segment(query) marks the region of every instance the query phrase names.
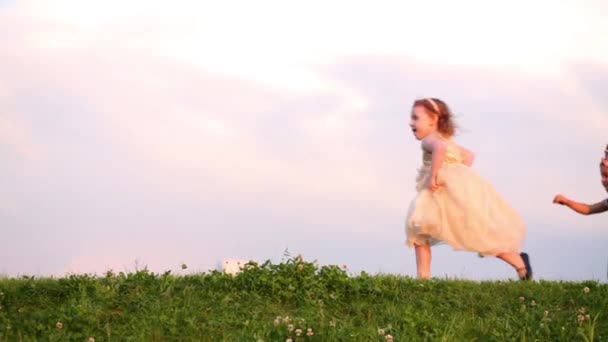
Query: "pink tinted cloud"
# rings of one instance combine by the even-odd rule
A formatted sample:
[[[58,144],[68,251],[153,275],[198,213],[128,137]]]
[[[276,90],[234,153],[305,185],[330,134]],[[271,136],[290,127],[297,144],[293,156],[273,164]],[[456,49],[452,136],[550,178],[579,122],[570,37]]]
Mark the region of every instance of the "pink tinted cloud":
[[[6,151],[14,153],[18,158],[22,158],[28,160],[35,160],[41,158],[41,149],[33,141],[30,133],[25,125],[21,123],[14,117],[8,113],[6,113],[0,117],[0,145]]]
[[[85,137],[101,131],[111,142],[103,147],[108,155],[120,157],[93,165],[88,171],[105,170],[106,176],[98,182],[119,189],[114,192],[103,192],[100,184],[94,193],[109,202],[119,201],[121,186],[139,182],[147,192],[131,201],[147,206],[147,210],[123,211],[130,217],[151,215],[172,205],[214,210],[212,202],[222,202],[226,216],[199,215],[190,230],[208,229],[222,237],[211,241],[202,233],[191,239],[200,240],[200,246],[186,245],[186,239],[175,239],[171,243],[184,248],[162,249],[158,242],[167,240],[155,228],[145,231],[143,245],[132,235],[122,248],[107,240],[91,252],[74,252],[63,271],[102,271],[107,267],[129,267],[137,259],[160,271],[191,259],[206,269],[223,257],[247,257],[234,251],[261,255],[287,243],[315,245],[320,237],[372,241],[389,235],[395,242],[402,234],[401,218],[413,194],[413,181],[420,159],[419,144],[410,137],[406,126],[410,100],[423,94],[445,97],[464,113],[461,123],[471,131],[462,135],[463,141],[479,152],[478,166],[529,219],[557,224],[554,214],[574,222],[575,218],[564,212],[556,214],[549,197],[576,179],[592,179],[598,168],[588,173],[583,166],[590,153],[582,152],[605,137],[601,120],[592,125],[570,120],[573,110],[598,117],[597,109],[584,100],[586,95],[555,80],[541,80],[532,75],[421,64],[395,57],[398,62],[361,57],[359,65],[337,60],[332,66],[345,72],[338,75],[319,68],[318,73],[342,84],[350,92],[300,93],[217,74],[160,57],[125,41],[92,40],[89,45],[45,46],[42,35],[33,40],[13,44],[9,54],[0,56],[0,69],[13,99],[28,99],[42,93],[60,94],[59,101],[82,109],[82,116],[101,124],[83,128]],[[25,107],[17,104],[6,132],[12,132],[11,148],[32,140],[31,133],[14,118],[27,117],[34,121],[45,112],[20,112]],[[592,196],[595,189],[576,181],[581,196]],[[67,223],[71,217],[65,216],[48,223],[53,230]],[[124,174],[103,169],[124,162]],[[43,153],[58,156],[66,151],[54,146]],[[353,96],[369,106],[352,110]],[[79,142],[66,135],[46,139],[65,139],[65,146]],[[250,239],[262,235],[268,240],[251,247]],[[88,194],[75,185],[76,203]],[[47,161],[65,160],[76,164],[85,163],[76,156]],[[109,222],[118,225],[112,229],[133,229],[122,221]],[[38,201],[55,204],[54,192]],[[573,138],[565,150],[559,143],[566,136]],[[567,227],[548,227],[572,237]],[[177,222],[173,228],[177,234],[184,234],[185,229]],[[551,127],[537,136],[532,133],[547,125]],[[142,246],[147,243],[157,244],[157,250]],[[35,140],[49,142],[39,135]],[[535,158],[539,153],[548,159]]]

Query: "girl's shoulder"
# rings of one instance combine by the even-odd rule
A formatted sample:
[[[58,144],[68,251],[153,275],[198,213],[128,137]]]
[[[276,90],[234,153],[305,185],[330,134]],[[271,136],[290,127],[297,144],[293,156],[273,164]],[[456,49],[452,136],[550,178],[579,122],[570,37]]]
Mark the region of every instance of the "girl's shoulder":
[[[433,133],[429,135],[423,139],[421,141],[421,145],[423,150],[430,152],[434,149],[435,146],[442,144],[449,145],[456,144],[452,139],[452,138],[442,136],[442,135]]]

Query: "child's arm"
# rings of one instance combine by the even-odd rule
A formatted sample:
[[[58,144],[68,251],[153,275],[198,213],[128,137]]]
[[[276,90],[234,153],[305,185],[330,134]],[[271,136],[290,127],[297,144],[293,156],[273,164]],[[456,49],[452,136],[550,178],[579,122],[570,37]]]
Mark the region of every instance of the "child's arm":
[[[472,165],[475,158],[475,154],[471,151],[462,146],[459,146],[460,150],[461,157],[463,161],[463,165],[464,164],[470,167]]]
[[[431,135],[423,139],[423,148],[432,153],[431,175],[431,179],[430,190],[435,192],[438,188],[437,179],[437,174],[442,165],[445,158],[446,152],[446,141],[440,138]]]
[[[584,215],[588,215],[595,214],[603,212],[608,211],[608,199],[591,205],[587,204],[579,203],[569,199],[564,196],[560,194],[554,198],[553,202],[558,204],[565,205],[580,214]]]
[[[600,166],[601,182],[607,192],[608,190],[608,159],[602,159]]]

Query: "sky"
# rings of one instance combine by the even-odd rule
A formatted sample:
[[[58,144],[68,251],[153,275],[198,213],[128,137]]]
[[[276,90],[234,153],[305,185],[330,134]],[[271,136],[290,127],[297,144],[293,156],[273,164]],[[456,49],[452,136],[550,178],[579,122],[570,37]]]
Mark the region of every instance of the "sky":
[[[600,182],[598,164],[608,140],[608,5],[602,1],[418,1],[308,2],[264,1],[140,1],[0,0],[0,225],[0,276],[31,274],[48,276],[133,270],[144,267],[156,272],[194,273],[215,269],[224,259],[282,260],[285,251],[324,264],[348,265],[349,271],[416,275],[414,252],[405,245],[404,216],[414,195],[416,172],[421,163],[420,145],[408,128],[411,103],[420,97],[439,97],[450,105],[461,128],[456,140],[476,152],[475,169],[493,184],[526,221],[528,233],[525,245],[538,279],[557,280],[606,279],[608,270],[608,214],[585,217],[551,203],[557,192],[592,204],[608,197]],[[514,278],[515,272],[499,260],[440,246],[433,248],[434,276],[480,280]]]

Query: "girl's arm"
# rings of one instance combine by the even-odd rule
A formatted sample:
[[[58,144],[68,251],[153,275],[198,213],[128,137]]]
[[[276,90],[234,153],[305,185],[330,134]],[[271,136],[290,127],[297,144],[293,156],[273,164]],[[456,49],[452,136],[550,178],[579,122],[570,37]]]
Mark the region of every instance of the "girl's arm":
[[[567,206],[576,212],[583,215],[588,215],[595,214],[603,212],[608,211],[608,199],[594,204],[588,205],[590,204],[579,203],[569,199],[562,195],[557,195],[552,202],[559,204]]]
[[[438,188],[437,179],[437,174],[442,165],[445,158],[447,144],[443,139],[433,136],[427,136],[423,141],[423,148],[432,153],[431,175],[431,179],[430,190],[435,192]]]
[[[475,158],[475,154],[471,151],[462,146],[459,146],[462,159],[464,164],[470,167],[472,165]]]

